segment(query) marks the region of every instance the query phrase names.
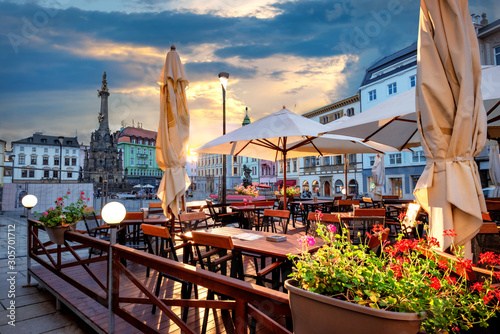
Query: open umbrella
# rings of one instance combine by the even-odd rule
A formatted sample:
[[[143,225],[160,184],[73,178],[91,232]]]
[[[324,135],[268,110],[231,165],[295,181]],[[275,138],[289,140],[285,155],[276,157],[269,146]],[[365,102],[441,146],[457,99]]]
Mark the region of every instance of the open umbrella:
[[[329,154],[360,153],[381,153],[382,149],[375,149],[354,138],[342,136],[336,136],[318,137],[318,132],[324,129],[324,125],[318,123],[283,108],[283,109],[215,139],[196,149],[196,152],[203,153],[224,154],[249,157],[273,161],[290,158]],[[284,168],[284,185],[286,185],[286,168]],[[379,148],[386,148],[386,146],[379,146]],[[389,150],[394,150],[388,147]]]
[[[498,144],[497,144],[490,147],[489,166],[489,170],[490,178],[494,184],[495,187],[492,194],[492,197],[500,197],[500,163],[499,148]]]
[[[172,46],[166,57],[165,64],[157,80],[160,87],[160,118],[156,143],[156,158],[158,166],[165,172],[162,179],[157,192],[157,196],[162,200],[162,207],[166,216],[169,208],[173,214],[177,216],[179,211],[178,205],[180,201],[185,204],[184,197],[186,185],[189,181],[185,169],[187,155],[189,136],[189,128],[190,120],[185,90],[188,83],[188,79],[185,73],[179,56],[175,50],[175,46]]]
[[[375,185],[374,192],[373,190],[375,200],[381,200],[383,195],[384,187],[385,175],[385,171],[384,158],[377,154],[375,158],[374,164],[372,168],[372,173],[373,181]]]
[[[328,129],[327,133],[346,135],[362,139],[366,143],[370,145],[374,142],[389,145],[400,150],[407,148],[420,146],[420,136],[418,132],[415,103],[416,89],[412,88],[407,91],[399,94],[368,109],[359,114],[352,117],[344,117],[326,125]],[[488,133],[490,138],[500,138],[500,66],[483,66],[482,71],[481,89],[483,93],[483,100],[488,116]]]
[[[430,235],[438,239],[443,250],[452,245],[450,238],[443,238],[443,231],[454,229],[456,234],[454,244],[465,246],[466,256],[470,257],[470,239],[475,235],[482,225],[481,211],[486,212],[486,207],[477,166],[473,158],[480,153],[486,141],[486,115],[481,94],[481,72],[478,43],[476,35],[465,0],[421,0],[417,64],[417,117],[422,146],[427,160],[426,166],[418,182],[414,193],[421,206],[429,213],[430,223]]]

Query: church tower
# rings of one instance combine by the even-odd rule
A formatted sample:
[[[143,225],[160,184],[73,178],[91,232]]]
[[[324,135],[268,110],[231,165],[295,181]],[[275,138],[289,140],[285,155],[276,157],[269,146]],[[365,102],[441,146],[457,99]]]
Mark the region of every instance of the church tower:
[[[108,98],[110,94],[107,86],[106,73],[104,71],[101,89],[98,89],[98,96],[101,100],[100,110],[98,116],[99,128],[91,134],[91,138],[90,147],[85,153],[84,171],[85,177],[85,181],[94,183],[103,190],[102,185],[103,181],[108,181],[108,190],[117,190],[124,187],[120,183],[125,182],[123,171],[123,162],[122,153],[117,147],[109,128],[108,102]]]

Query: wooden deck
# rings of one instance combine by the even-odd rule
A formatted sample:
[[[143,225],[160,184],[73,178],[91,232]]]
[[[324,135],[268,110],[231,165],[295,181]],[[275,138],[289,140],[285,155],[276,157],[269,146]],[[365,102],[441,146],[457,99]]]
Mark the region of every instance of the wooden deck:
[[[115,317],[115,332],[124,333],[142,333],[147,332],[182,333],[179,323],[158,308],[156,314],[152,314],[152,304],[156,303],[146,292],[154,292],[158,272],[153,269],[147,278],[144,263],[152,263],[151,267],[164,272],[171,270],[185,279],[198,285],[198,299],[194,299],[194,290],[192,295],[195,305],[190,304],[186,324],[195,333],[200,333],[207,301],[207,286],[216,291],[221,291],[230,296],[229,300],[212,302],[216,309],[216,317],[210,308],[207,333],[225,333],[242,332],[232,320],[231,314],[239,315],[240,323],[247,327],[251,322],[250,314],[259,317],[255,310],[256,305],[268,305],[257,309],[268,315],[271,319],[257,322],[256,332],[261,334],[272,333],[286,333],[286,315],[289,315],[288,296],[281,292],[254,285],[250,282],[237,280],[209,272],[183,264],[160,261],[156,263],[156,257],[118,245],[116,249],[117,256],[123,258],[128,257],[127,267],[113,273],[118,280],[117,291],[113,290],[117,297],[116,305],[117,311]],[[62,261],[55,266],[42,251],[38,251],[32,264],[30,271],[35,279],[98,333],[108,333],[107,282],[107,261],[102,261],[85,264],[86,261],[81,259]],[[181,284],[164,278],[159,297],[169,310],[177,317],[181,318],[182,306],[189,302],[181,299]],[[70,232],[66,234],[81,246],[89,237]],[[255,273],[252,259],[246,258],[244,264],[246,273]],[[46,260],[40,264],[36,263],[42,258]],[[265,326],[261,322],[273,324]],[[82,248],[79,253],[88,251]],[[133,282],[133,277],[137,278],[137,282]],[[40,247],[34,240],[35,246]],[[120,267],[119,263],[114,267]],[[91,277],[90,271],[95,277]]]

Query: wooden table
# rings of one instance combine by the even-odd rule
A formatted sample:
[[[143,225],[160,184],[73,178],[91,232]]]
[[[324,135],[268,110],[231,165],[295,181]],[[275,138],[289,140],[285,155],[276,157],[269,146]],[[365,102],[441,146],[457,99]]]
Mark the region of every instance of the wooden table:
[[[250,230],[246,231],[241,229],[229,227],[221,227],[208,230],[202,232],[226,236],[231,236],[233,242],[234,250],[240,253],[245,252],[257,254],[277,260],[283,261],[282,270],[282,278],[285,280],[292,270],[292,261],[288,260],[288,254],[297,255],[301,253],[301,247],[296,236],[287,235],[287,241],[277,242],[267,241],[266,236],[277,235],[274,233]],[[239,239],[234,236],[248,234],[261,236],[260,238],[250,241]],[[309,247],[309,252],[316,252],[325,242],[320,238],[316,238],[316,242],[314,246]],[[191,253],[190,245],[184,251],[184,261],[189,263],[189,256],[185,255]],[[179,235],[183,241],[190,241],[190,232]],[[238,268],[243,268],[242,263]]]

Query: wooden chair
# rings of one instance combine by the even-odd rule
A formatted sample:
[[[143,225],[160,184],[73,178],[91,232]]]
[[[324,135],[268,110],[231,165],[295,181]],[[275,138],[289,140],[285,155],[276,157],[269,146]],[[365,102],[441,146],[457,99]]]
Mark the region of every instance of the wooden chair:
[[[179,260],[175,250],[185,246],[183,244],[175,246],[167,227],[145,224],[141,224],[141,228],[146,242],[148,253],[171,259],[178,262]],[[162,280],[166,278],[182,284],[181,292],[181,299],[190,299],[193,287],[192,283],[183,280],[166,273],[160,272],[159,271],[156,283],[155,292],[156,297],[159,296]],[[188,307],[183,308],[182,317],[183,321],[187,321]],[[153,305],[152,310],[152,314],[155,314],[156,310],[156,305]],[[149,277],[150,273],[150,267],[147,268],[146,276]],[[197,299],[197,288],[195,291]]]
[[[375,207],[372,198],[368,197],[362,197],[362,202],[361,200],[360,206],[363,208],[373,208]]]
[[[337,234],[341,233],[342,229],[342,224],[338,214],[323,213],[319,220],[319,214],[315,212],[309,212],[307,218],[306,233],[307,235],[310,228],[312,230],[311,235],[315,236],[317,235],[316,231],[317,229],[318,219],[320,224],[327,225],[334,225],[337,230]]]
[[[162,207],[162,202],[150,202],[148,205],[148,214],[162,214],[164,213]]]
[[[86,207],[83,217],[84,223],[86,227],[87,234],[92,237],[108,241],[110,240],[109,230],[109,226],[105,224],[101,224],[99,219],[95,213],[94,209],[91,207]],[[96,249],[90,248],[89,251],[89,260]],[[100,256],[104,253],[100,250]]]
[[[262,221],[262,230],[266,229],[268,232],[270,227],[273,233],[277,232],[275,224],[277,221],[281,226],[284,234],[288,233],[287,232],[287,228],[290,218],[290,210],[276,210],[266,209],[263,214]]]
[[[355,205],[358,206],[360,205],[360,201],[358,200],[339,200],[338,203],[338,212],[349,212],[354,210],[353,206]]]
[[[202,232],[192,231],[192,241],[197,253],[193,259],[194,262],[199,264],[202,269],[206,269],[212,272],[221,272],[221,274],[226,275],[227,273],[227,263],[231,261],[231,276],[243,278],[242,267],[239,262],[241,262],[241,256],[233,252],[234,248],[231,237]],[[201,333],[206,333],[209,313],[209,309],[205,309],[202,329]],[[212,290],[208,290],[207,295],[207,300],[214,300],[215,294]],[[206,252],[202,252],[200,246],[205,246],[212,248]],[[216,318],[215,308],[213,312]],[[222,296],[220,297],[224,299],[226,297]]]
[[[357,216],[355,215],[341,221],[349,221],[351,238],[352,242],[357,243],[362,243],[366,241],[367,233],[371,231],[374,225],[380,225],[385,226],[385,215],[377,216]],[[366,210],[375,210],[373,209],[363,209]]]
[[[399,199],[399,196],[397,195],[382,195],[382,200],[389,199]]]
[[[182,233],[184,233],[188,231],[195,230],[201,227],[200,224],[203,223],[205,224],[205,228],[208,229],[209,225],[208,226],[208,221],[209,217],[203,212],[192,212],[188,213],[180,213],[179,217],[179,221],[181,228]]]
[[[234,212],[228,213],[220,212],[220,207],[216,207],[212,202],[213,201],[206,200],[207,206],[209,210],[210,216],[212,220],[214,225],[224,226],[235,223],[239,223],[239,214],[238,212]]]
[[[144,216],[143,212],[127,212],[125,216],[124,220],[136,220],[139,222],[135,224],[127,224],[125,234],[122,238],[121,243],[129,247],[137,249],[146,250],[147,246],[145,244],[143,235],[140,226],[144,221]]]
[[[354,216],[378,216],[385,217],[386,211],[385,209],[365,208],[362,208],[354,210]]]

